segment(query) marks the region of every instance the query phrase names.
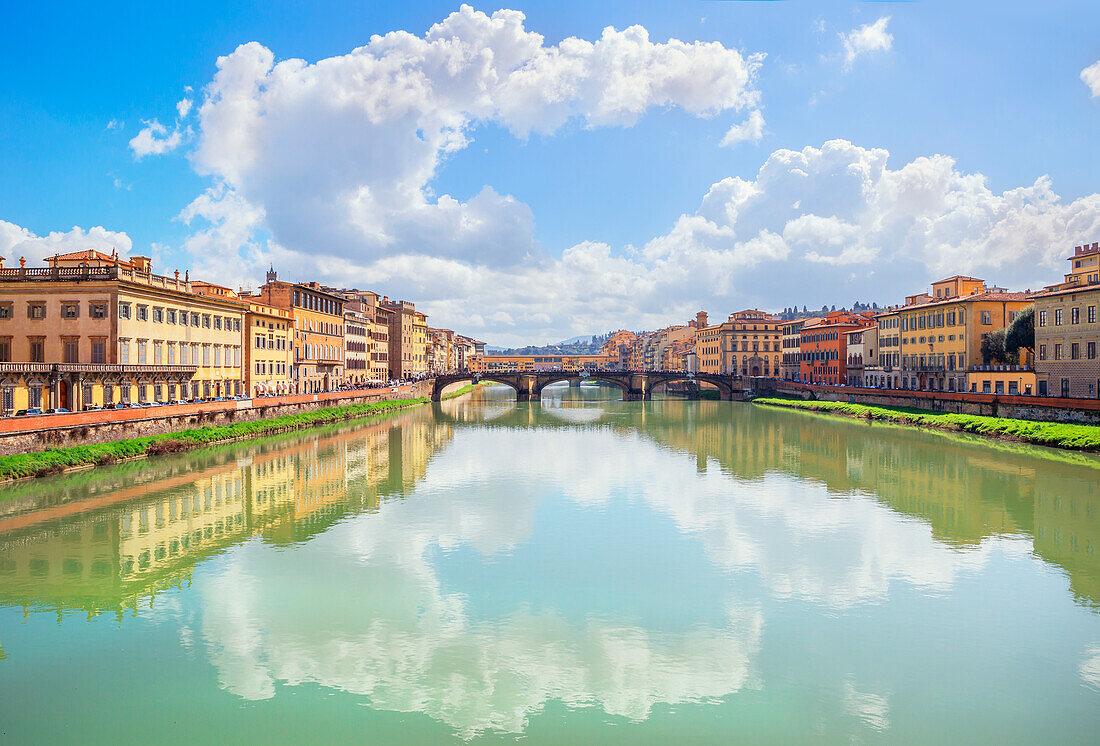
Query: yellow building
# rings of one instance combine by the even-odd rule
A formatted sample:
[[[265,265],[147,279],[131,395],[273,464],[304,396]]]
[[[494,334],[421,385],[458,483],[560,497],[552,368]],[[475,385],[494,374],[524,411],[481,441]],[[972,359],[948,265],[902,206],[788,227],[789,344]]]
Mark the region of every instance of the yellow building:
[[[295,384],[292,377],[294,354],[294,337],[291,314],[285,309],[252,302],[248,304],[246,345],[246,362],[245,383],[248,396],[282,395],[293,393]]]
[[[700,372],[757,376],[780,377],[782,369],[780,351],[782,321],[760,310],[751,309],[733,313],[724,323],[700,328],[695,348]]]
[[[722,361],[720,334],[721,324],[706,326],[697,331],[695,342],[696,364],[699,372],[708,373],[721,373],[721,359]]]
[[[241,296],[245,300],[284,309],[290,313],[294,329],[294,359],[293,376],[296,393],[313,393],[336,390],[343,381],[344,351],[344,298],[327,291],[316,283],[294,284],[278,280],[275,270],[267,272],[267,283],[254,294],[245,294]]]
[[[907,296],[904,305],[877,316],[877,320],[893,324],[888,328],[897,330],[898,344],[896,348],[880,341],[880,351],[884,356],[896,350],[899,363],[900,389],[959,391],[971,390],[967,377],[969,368],[982,365],[981,342],[985,335],[1008,326],[1019,312],[1030,304],[1027,294],[1008,292],[998,288],[986,288],[984,281],[974,277],[954,276],[932,284],[932,292]]]
[[[497,371],[518,371],[525,372],[562,370],[567,371],[586,371],[606,370],[618,359],[615,355],[566,355],[542,354],[538,355],[478,355],[472,359],[470,368],[471,372],[487,373]]]
[[[243,392],[242,367],[244,305],[234,298],[200,294],[204,283],[193,283],[185,276],[164,277],[152,274],[148,257],[126,260],[91,250],[51,257],[46,268],[0,268],[0,384],[5,412],[37,407],[76,410],[119,403],[167,401],[235,395]]]

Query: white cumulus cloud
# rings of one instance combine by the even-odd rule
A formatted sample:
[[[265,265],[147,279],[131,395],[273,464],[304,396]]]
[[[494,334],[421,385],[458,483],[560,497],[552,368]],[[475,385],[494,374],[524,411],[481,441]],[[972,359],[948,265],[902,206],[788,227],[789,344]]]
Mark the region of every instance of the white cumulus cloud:
[[[858,57],[875,52],[886,52],[892,48],[893,36],[886,30],[891,17],[885,16],[871,24],[866,24],[850,31],[839,35],[844,48],[845,67],[849,69]]]
[[[1092,97],[1100,97],[1100,61],[1098,61],[1082,70],[1080,76],[1082,80],[1090,90]]]
[[[97,226],[87,229],[75,227],[66,232],[54,231],[40,237],[28,229],[0,219],[0,256],[5,257],[7,267],[17,267],[19,258],[26,258],[28,266],[41,265],[45,258],[58,254],[90,249],[95,249],[109,254],[116,249],[123,258],[132,250],[132,241],[126,233],[113,231]]]
[[[277,242],[297,252],[324,252],[357,263],[429,250],[435,257],[495,266],[511,265],[539,252],[532,237],[533,218],[528,206],[487,186],[469,199],[435,194],[429,185],[449,155],[466,147],[480,123],[496,123],[521,138],[554,132],[571,119],[588,127],[631,126],[648,108],[676,106],[700,117],[755,105],[759,96],[753,84],[762,56],[747,56],[714,42],[652,41],[644,27],[606,28],[595,42],[571,37],[549,46],[541,35],[526,28],[523,13],[504,9],[488,15],[464,5],[421,37],[401,30],[375,37],[347,54],[310,63],[295,58],[277,62],[273,52],[257,42],[245,44],[217,61],[217,72],[199,107],[199,136],[194,158],[197,169],[266,214],[265,225]]]
[[[160,155],[175,149],[183,142],[183,133],[178,126],[170,131],[158,121],[154,120],[144,121],[145,126],[129,141],[129,146],[133,153],[135,158],[139,160],[150,155]]]
[[[753,110],[743,123],[732,126],[727,132],[720,144],[725,147],[733,147],[743,142],[757,143],[763,138],[765,122],[763,115],[759,110]]]
[[[429,245],[384,257],[349,257],[325,245],[310,253],[258,237],[264,212],[223,186],[200,198],[180,217],[210,221],[188,244],[201,275],[260,278],[270,262],[286,277],[363,286],[365,277],[382,292],[413,299],[438,323],[503,344],[549,341],[609,328],[654,328],[686,319],[701,307],[718,316],[749,305],[775,309],[796,302],[813,306],[855,300],[893,303],[943,275],[974,274],[997,284],[1022,289],[1058,280],[1067,248],[1100,233],[1100,194],[1064,201],[1046,176],[1029,185],[994,193],[983,174],[960,172],[952,158],[936,154],[891,167],[888,152],[835,139],[817,147],[772,152],[753,178],[730,176],[712,185],[694,213],[681,215],[666,232],[641,246],[618,249],[601,242],[582,242],[563,251],[560,257],[535,253],[510,265],[446,254]]]

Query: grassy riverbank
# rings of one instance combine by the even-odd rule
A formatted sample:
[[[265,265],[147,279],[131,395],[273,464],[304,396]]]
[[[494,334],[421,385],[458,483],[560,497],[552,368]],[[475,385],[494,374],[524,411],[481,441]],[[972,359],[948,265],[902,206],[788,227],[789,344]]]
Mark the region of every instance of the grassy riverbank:
[[[430,401],[427,397],[336,406],[263,420],[200,428],[112,442],[69,447],[31,453],[0,456],[0,481],[51,475],[76,467],[110,464],[137,457],[179,452],[215,443],[253,437],[333,423],[425,404]],[[473,383],[443,396],[445,401],[470,393],[478,387]]]
[[[75,467],[108,464],[135,457],[177,452],[217,442],[257,436],[336,422],[420,405],[429,402],[424,398],[415,398],[337,406],[262,420],[199,428],[107,443],[82,445],[31,453],[0,456],[0,480],[49,475]]]
[[[1100,451],[1100,426],[1067,424],[950,413],[933,413],[917,409],[866,405],[845,402],[811,401],[773,397],[755,398],[752,403],[834,414],[874,421],[879,421],[1001,438],[1063,449],[1087,451]]]

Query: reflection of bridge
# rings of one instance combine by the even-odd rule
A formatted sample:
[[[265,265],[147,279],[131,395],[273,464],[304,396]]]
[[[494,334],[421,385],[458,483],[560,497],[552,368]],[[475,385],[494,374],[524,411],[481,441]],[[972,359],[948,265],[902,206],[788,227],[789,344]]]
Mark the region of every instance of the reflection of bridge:
[[[729,374],[694,373],[655,371],[636,372],[614,371],[499,371],[483,373],[450,374],[438,376],[435,380],[432,393],[432,401],[440,401],[445,389],[455,384],[481,381],[497,383],[509,386],[516,391],[517,401],[540,401],[544,387],[559,382],[584,380],[597,381],[616,386],[623,392],[623,399],[627,401],[640,401],[649,400],[654,389],[662,385],[674,382],[692,382],[709,384],[718,390],[720,400],[740,400],[752,386],[751,379]]]

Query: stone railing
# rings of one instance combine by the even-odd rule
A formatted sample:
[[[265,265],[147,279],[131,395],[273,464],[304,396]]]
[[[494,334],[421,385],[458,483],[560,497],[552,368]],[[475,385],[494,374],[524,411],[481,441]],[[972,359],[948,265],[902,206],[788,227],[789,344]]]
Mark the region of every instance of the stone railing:
[[[62,266],[29,268],[25,267],[0,269],[0,282],[82,281],[123,280],[140,284],[183,292],[191,292],[191,284],[186,277],[182,280],[177,276],[167,277],[139,271],[132,267],[118,266],[86,266],[66,267]]]

